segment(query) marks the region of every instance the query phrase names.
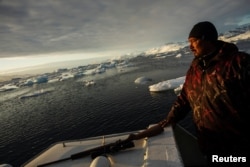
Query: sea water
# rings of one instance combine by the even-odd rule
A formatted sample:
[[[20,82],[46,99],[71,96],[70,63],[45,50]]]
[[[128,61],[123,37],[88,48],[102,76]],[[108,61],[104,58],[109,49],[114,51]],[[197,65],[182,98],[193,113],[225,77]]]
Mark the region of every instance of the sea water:
[[[169,90],[161,93],[153,93],[149,91],[148,86],[162,81],[179,77],[184,76],[190,63],[190,57],[184,58],[180,61],[173,57],[159,60],[147,58],[134,60],[134,66],[124,69],[111,69],[102,74],[98,74],[91,76],[74,79],[74,78],[59,82],[47,83],[25,87],[5,92],[1,92],[0,107],[0,163],[8,163],[14,166],[19,166],[52,144],[59,141],[78,139],[89,137],[136,130],[145,129],[148,125],[156,123],[164,118],[170,110],[172,104],[177,97],[173,90]],[[36,97],[20,99],[20,95],[42,89],[54,91]],[[152,79],[151,83],[140,85],[133,82],[140,76],[145,76]],[[83,84],[85,80],[94,80],[95,85],[87,87]],[[183,124],[188,129],[190,125],[190,119],[187,119]]]

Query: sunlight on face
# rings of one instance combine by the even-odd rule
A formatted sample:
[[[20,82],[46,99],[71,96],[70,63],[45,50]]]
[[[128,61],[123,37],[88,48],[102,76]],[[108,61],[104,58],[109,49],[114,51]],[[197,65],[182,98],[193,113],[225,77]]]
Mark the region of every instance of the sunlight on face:
[[[213,44],[209,41],[200,39],[198,38],[192,37],[188,39],[189,43],[190,49],[193,53],[195,57],[197,57],[207,54],[213,50]]]

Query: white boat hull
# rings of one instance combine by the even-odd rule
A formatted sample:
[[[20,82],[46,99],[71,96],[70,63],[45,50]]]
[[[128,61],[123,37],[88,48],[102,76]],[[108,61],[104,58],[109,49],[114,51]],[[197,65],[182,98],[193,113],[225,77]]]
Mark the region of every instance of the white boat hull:
[[[92,160],[90,156],[89,156],[74,160],[68,160],[53,164],[47,166],[52,167],[90,167],[90,166],[94,167],[95,163],[109,163],[111,167],[115,166],[116,167],[161,167],[165,166],[176,167],[184,166],[178,150],[176,144],[174,136],[172,127],[164,128],[164,133],[153,137],[134,141],[135,147],[120,151],[116,153],[112,154],[106,154],[105,157],[107,157],[107,162],[102,161],[96,162]],[[105,140],[103,136],[93,138],[89,138],[81,140],[60,142],[53,145],[40,154],[29,161],[22,166],[27,167],[35,167],[42,164],[66,158],[70,157],[73,154],[77,153],[96,147],[103,145],[103,141],[106,144],[112,143],[120,139],[122,140],[126,139],[131,132],[126,133],[105,136]]]

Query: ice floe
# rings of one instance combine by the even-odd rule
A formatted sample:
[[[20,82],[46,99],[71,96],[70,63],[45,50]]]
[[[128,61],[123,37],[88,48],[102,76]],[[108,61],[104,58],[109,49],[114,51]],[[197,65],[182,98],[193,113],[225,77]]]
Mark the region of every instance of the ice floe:
[[[150,78],[148,78],[144,76],[137,78],[134,82],[137,84],[146,84],[152,81],[152,79]]]
[[[94,69],[86,70],[84,73],[84,75],[92,75],[104,73],[106,70],[106,68],[100,66]]]
[[[182,54],[180,53],[178,54],[174,57],[178,58],[182,57]]]
[[[179,95],[183,87],[183,84],[180,84],[179,87],[175,88],[174,90],[175,94]]]
[[[34,83],[39,83],[37,84],[44,83],[48,82],[48,76],[46,75],[41,75],[43,76],[39,76],[34,79]]]
[[[48,76],[46,75],[40,75],[42,76],[33,77],[28,79],[22,83],[19,84],[22,86],[33,86],[31,85],[36,84],[47,83],[48,81]]]
[[[51,92],[54,90],[51,89],[43,89],[35,91],[34,92],[23,95],[18,98],[20,99],[24,99],[34,97],[40,96]]]
[[[71,73],[69,72],[65,72],[67,73],[62,73],[60,77],[59,76],[59,81],[63,81],[71,78],[74,78],[74,75]]]
[[[89,81],[85,81],[83,82],[84,86],[88,87],[93,86],[95,86],[97,84],[93,81],[95,80],[91,80]]]
[[[2,85],[4,86],[0,87],[0,92],[8,91],[13,90],[19,88],[18,86],[12,84],[8,84],[6,85]]]
[[[171,89],[176,89],[174,88],[180,87],[180,85],[184,83],[186,77],[184,76],[177,78],[164,81],[160,82],[156,84],[152,85],[149,86],[149,91],[154,92],[158,92],[165,91]]]

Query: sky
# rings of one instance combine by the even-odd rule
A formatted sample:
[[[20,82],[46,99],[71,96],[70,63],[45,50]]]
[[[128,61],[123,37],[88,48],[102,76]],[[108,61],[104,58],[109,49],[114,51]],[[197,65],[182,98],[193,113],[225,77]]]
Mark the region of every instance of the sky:
[[[39,1],[33,0],[0,0],[0,73],[10,69],[59,61],[94,58],[92,57],[117,56],[124,55],[130,53],[143,51],[172,42],[185,41],[193,25],[201,21],[210,21],[215,24],[219,33],[224,32],[246,23],[250,23],[250,9],[249,0],[238,0],[234,1],[230,0],[166,0],[43,0]]]

